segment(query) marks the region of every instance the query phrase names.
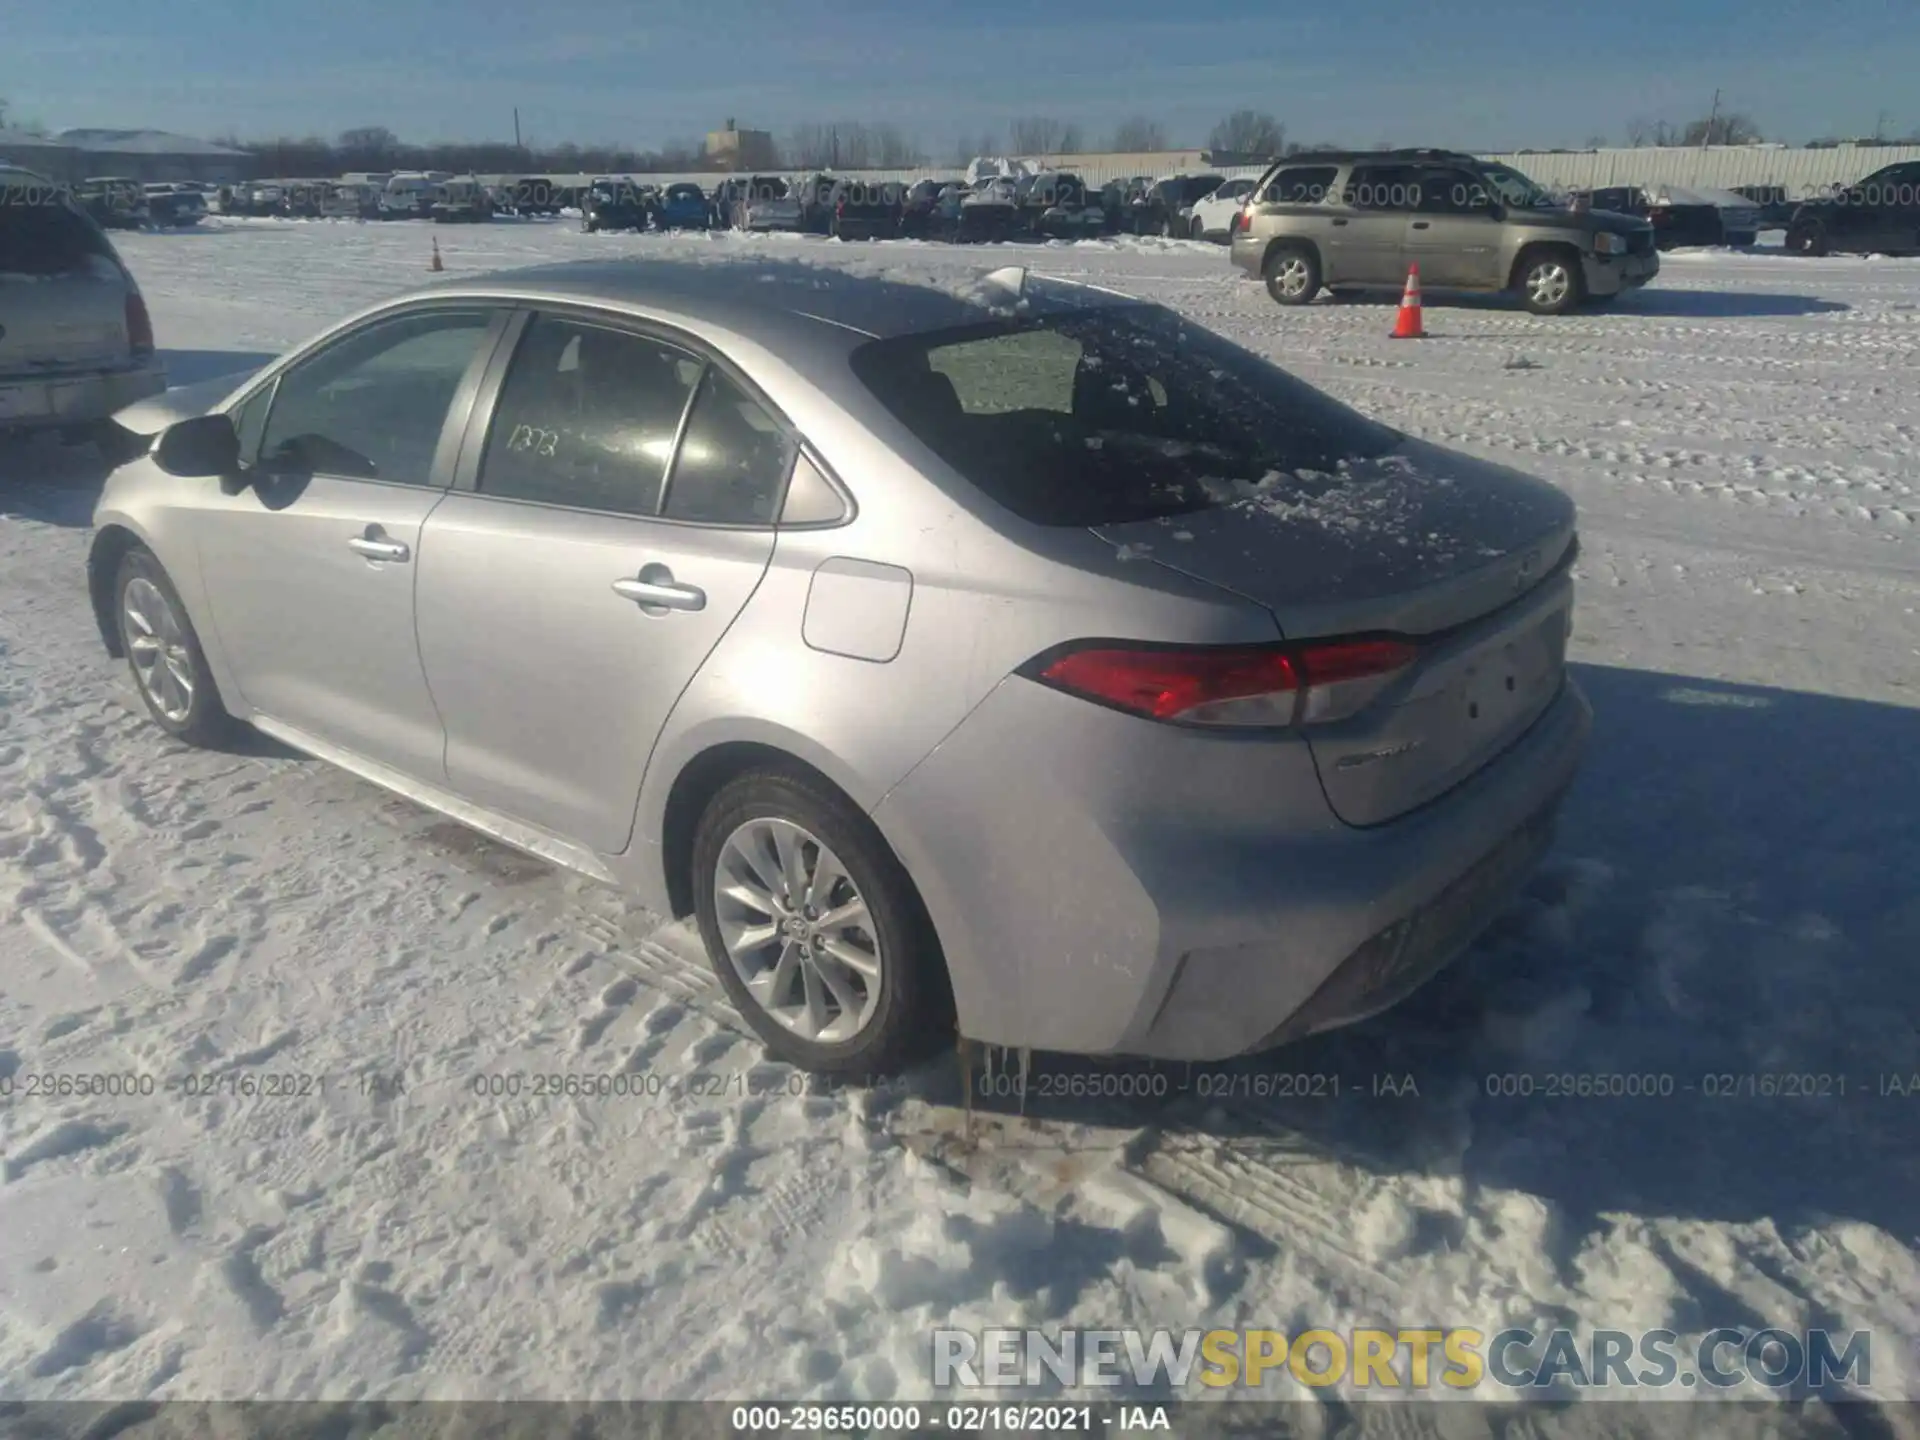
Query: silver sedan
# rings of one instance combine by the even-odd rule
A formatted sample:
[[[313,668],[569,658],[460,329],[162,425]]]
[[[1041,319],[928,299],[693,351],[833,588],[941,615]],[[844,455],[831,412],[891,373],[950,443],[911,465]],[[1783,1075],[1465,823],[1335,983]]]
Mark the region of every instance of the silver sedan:
[[[196,743],[241,722],[555,864],[628,890],[660,915],[693,916],[724,988],[775,1055],[812,1071],[881,1076],[960,1035],[1006,1047],[1203,1061],[1243,1054],[1368,1016],[1405,997],[1483,929],[1539,857],[1586,743],[1591,711],[1565,671],[1576,541],[1574,506],[1543,481],[1407,439],[1160,306],[1003,270],[951,291],[799,264],[724,263],[586,262],[464,280],[373,306],[250,377],[147,402],[123,418],[158,441],[108,481],[95,518],[89,580],[100,627],[160,728]]]

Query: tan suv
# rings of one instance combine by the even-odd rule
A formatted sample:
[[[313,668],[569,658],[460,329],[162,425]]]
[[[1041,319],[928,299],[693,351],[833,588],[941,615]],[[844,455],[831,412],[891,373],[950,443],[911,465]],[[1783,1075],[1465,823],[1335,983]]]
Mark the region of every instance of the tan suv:
[[[1515,291],[1534,314],[1557,315],[1643,285],[1660,270],[1651,224],[1628,217],[1568,207],[1516,170],[1460,153],[1432,149],[1296,156],[1270,167],[1231,226],[1232,263],[1265,281],[1270,294],[1281,304],[1307,304],[1325,287],[1334,291],[1403,286],[1410,266],[1417,263],[1424,288],[1489,292]]]
[[[34,172],[0,165],[0,431],[58,429],[71,440],[117,446],[122,438],[107,422],[116,411],[166,389],[164,367],[156,351],[151,321],[139,288],[98,224],[78,207],[65,187]]]

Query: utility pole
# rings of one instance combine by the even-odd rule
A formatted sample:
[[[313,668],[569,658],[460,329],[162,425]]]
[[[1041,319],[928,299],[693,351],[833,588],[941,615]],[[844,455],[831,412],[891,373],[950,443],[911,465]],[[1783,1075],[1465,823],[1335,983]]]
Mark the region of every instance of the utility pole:
[[[1712,144],[1717,126],[1717,119],[1720,102],[1721,91],[1716,87],[1713,98],[1708,125],[1702,144],[1703,150]]]

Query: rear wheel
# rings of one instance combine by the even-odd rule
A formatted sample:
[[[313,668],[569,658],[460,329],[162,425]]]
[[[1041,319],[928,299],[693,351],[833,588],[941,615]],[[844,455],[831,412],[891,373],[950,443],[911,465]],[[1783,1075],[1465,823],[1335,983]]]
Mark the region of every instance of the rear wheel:
[[[1296,245],[1283,245],[1270,254],[1265,265],[1264,276],[1268,292],[1275,301],[1284,305],[1303,305],[1313,301],[1321,287],[1321,270],[1317,255],[1308,247]]]
[[[1579,259],[1568,251],[1553,249],[1535,252],[1524,259],[1520,267],[1519,286],[1523,303],[1530,312],[1540,315],[1562,315],[1580,305],[1585,298],[1584,274]]]
[[[846,798],[809,774],[764,768],[740,775],[719,789],[700,820],[692,848],[695,911],[709,960],[732,1001],[775,1057],[811,1073],[877,1078],[899,1071],[952,1039],[952,1002],[936,937],[905,871],[866,816]]]
[[[214,746],[231,733],[234,724],[221,699],[202,648],[175,588],[155,556],[141,546],[129,549],[120,564],[115,587],[116,619],[122,644],[137,690],[153,721],[176,738],[193,745]]]

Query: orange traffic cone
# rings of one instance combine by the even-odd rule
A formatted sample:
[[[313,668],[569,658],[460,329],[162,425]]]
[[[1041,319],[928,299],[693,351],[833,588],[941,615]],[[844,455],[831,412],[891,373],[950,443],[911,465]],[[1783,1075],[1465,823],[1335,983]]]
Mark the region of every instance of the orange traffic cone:
[[[437,242],[437,235],[433,239],[432,257],[430,265],[430,272],[443,272],[445,268]]]
[[[1390,338],[1424,338],[1421,296],[1417,264],[1413,264],[1410,269],[1395,325]]]

